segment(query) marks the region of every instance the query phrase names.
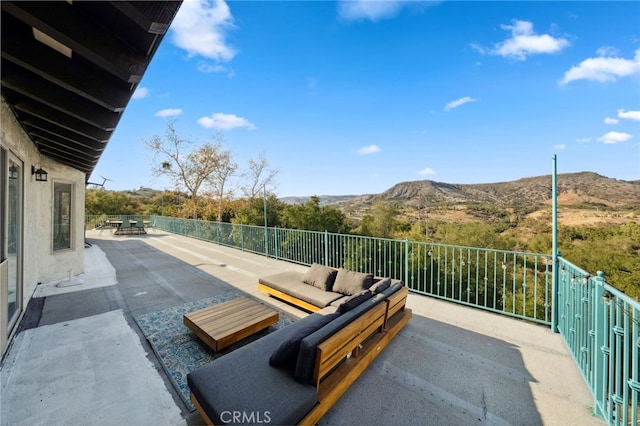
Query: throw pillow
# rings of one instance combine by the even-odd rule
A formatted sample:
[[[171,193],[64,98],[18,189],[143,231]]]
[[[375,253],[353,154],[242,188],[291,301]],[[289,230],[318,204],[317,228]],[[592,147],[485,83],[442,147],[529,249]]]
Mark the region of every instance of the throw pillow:
[[[332,289],[337,272],[336,270],[317,263],[313,263],[303,276],[302,281],[303,283],[311,285],[325,291],[331,291]]]
[[[353,295],[363,290],[368,289],[372,284],[374,275],[365,273],[351,271],[339,267],[333,287],[333,291],[347,295]]]
[[[344,313],[354,308],[372,297],[373,293],[368,289],[360,292],[351,296],[342,303],[338,307],[336,312]]]
[[[390,287],[391,281],[391,279],[387,277],[388,278],[383,278],[378,281],[371,286],[370,288],[371,292],[375,293],[379,293],[385,290]]]
[[[301,340],[324,326],[342,314],[338,312],[325,315],[318,314],[317,318],[297,328],[295,324],[291,325],[291,330],[284,338],[278,347],[274,351],[270,357],[269,362],[270,366],[281,366],[296,362]]]

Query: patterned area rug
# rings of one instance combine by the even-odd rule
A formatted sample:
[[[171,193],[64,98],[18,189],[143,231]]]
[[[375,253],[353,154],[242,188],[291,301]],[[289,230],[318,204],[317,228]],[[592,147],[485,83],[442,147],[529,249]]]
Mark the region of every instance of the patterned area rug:
[[[205,344],[183,324],[183,314],[207,307],[211,305],[224,302],[247,294],[240,292],[230,292],[211,298],[188,303],[139,316],[135,319],[154,351],[165,371],[184,402],[190,411],[195,411],[194,407],[190,400],[190,393],[187,383],[187,374],[195,369],[212,361],[217,358],[289,324],[294,321],[291,317],[281,312],[279,321],[275,324],[260,332],[246,338],[218,352],[213,351]]]

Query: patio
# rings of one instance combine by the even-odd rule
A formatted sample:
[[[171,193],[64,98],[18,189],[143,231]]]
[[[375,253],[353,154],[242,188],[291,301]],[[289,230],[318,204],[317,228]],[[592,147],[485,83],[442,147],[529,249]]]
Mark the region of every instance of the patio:
[[[81,331],[71,334],[65,342],[17,337],[8,351],[0,371],[2,381],[1,424],[60,424],[82,419],[91,424],[122,424],[122,415],[131,424],[201,424],[200,417],[185,406],[135,320],[137,316],[239,290],[262,300],[296,319],[307,314],[260,292],[256,289],[257,277],[289,269],[307,270],[305,266],[288,263],[185,237],[154,230],[144,235],[118,236],[107,230],[87,231],[87,240],[94,245],[86,250],[86,273],[69,284],[53,283],[39,286],[25,316],[34,320],[20,324],[20,333],[35,333],[74,327]],[[382,354],[322,419],[321,424],[515,424],[579,425],[605,423],[591,414],[592,396],[560,335],[554,334],[546,327],[417,295],[409,295],[408,306],[413,310],[414,318]],[[78,384],[69,379],[81,370],[82,385],[91,388],[92,397],[78,400],[72,391]],[[91,331],[95,328],[109,330],[121,337],[107,341]],[[88,364],[73,362],[71,347],[78,347],[78,358],[96,361]],[[92,347],[114,355],[108,356],[87,355]],[[127,367],[113,359],[123,351]],[[124,370],[127,376],[113,381],[104,376],[121,376]],[[97,318],[103,321],[101,325],[93,325]],[[55,352],[61,352],[55,362]]]

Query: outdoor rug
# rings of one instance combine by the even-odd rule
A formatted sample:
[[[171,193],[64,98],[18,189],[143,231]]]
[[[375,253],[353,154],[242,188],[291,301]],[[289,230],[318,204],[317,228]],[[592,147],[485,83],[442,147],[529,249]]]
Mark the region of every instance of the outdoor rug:
[[[250,297],[245,293],[233,291],[218,296],[184,304],[135,317],[135,320],[152,347],[162,366],[190,412],[196,410],[190,400],[190,393],[187,383],[187,374],[195,369],[212,361],[217,358],[289,324],[294,321],[291,317],[281,312],[279,321],[266,329],[242,340],[218,352],[213,351],[183,324],[183,314],[205,308],[211,305],[224,302],[240,296]]]

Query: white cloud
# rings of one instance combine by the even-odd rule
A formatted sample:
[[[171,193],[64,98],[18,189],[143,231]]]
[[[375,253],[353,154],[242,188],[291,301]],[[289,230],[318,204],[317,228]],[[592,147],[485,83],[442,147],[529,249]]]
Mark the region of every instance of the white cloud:
[[[597,49],[596,54],[599,56],[606,57],[611,56],[615,56],[619,54],[619,52],[615,47],[609,46],[604,46]]]
[[[384,19],[392,18],[398,15],[404,8],[411,7],[422,7],[435,5],[440,2],[429,0],[340,0],[338,4],[338,14],[340,18],[351,21],[368,20],[375,22]]]
[[[359,148],[356,152],[359,154],[367,155],[376,153],[381,151],[380,147],[374,144],[366,146]]]
[[[604,120],[604,122],[605,124],[614,125],[618,123],[619,121],[618,119],[614,118],[606,117]]]
[[[632,138],[633,136],[627,133],[621,132],[610,131],[598,139],[600,141],[606,144],[615,144],[624,142]]]
[[[448,111],[455,108],[467,103],[479,101],[477,99],[467,96],[450,102],[445,105],[444,110],[444,111]]]
[[[230,61],[236,54],[235,49],[226,43],[226,31],[233,28],[233,19],[228,5],[222,0],[185,0],[182,4],[171,25],[173,44],[187,51],[190,57],[201,56],[218,61]]]
[[[145,98],[149,96],[149,92],[148,88],[144,87],[137,87],[133,95],[132,96],[133,99],[140,99]]]
[[[566,148],[566,144],[556,144],[558,145],[554,145],[554,149],[557,150],[565,150]]]
[[[183,110],[181,109],[165,109],[157,112],[154,115],[158,117],[174,117],[182,114]]]
[[[556,53],[570,45],[569,40],[562,38],[556,38],[548,34],[536,34],[533,29],[533,24],[528,21],[513,20],[511,25],[501,25],[501,28],[511,32],[511,37],[499,43],[495,44],[493,48],[485,48],[475,43],[471,44],[472,47],[484,54],[496,55],[517,60],[526,60],[528,56],[536,54],[547,54]]]
[[[640,121],[640,111],[625,111],[621,109],[617,111],[618,113],[618,117],[621,118],[628,119],[636,121]]]
[[[592,138],[591,137],[587,137],[585,138],[580,138],[576,139],[576,142],[581,143],[587,143],[591,142]]]
[[[233,72],[228,70],[225,66],[218,64],[213,64],[202,61],[197,64],[197,70],[205,74],[214,73],[227,73],[228,76],[231,77],[233,76]]]
[[[589,80],[601,82],[615,82],[617,78],[640,74],[640,49],[635,51],[635,57],[632,59],[625,59],[620,57],[600,56],[583,60],[579,65],[573,67],[565,73],[559,84],[564,85],[577,80]],[[601,47],[597,53],[602,54],[610,50],[603,51]]]
[[[380,1],[358,0],[354,1],[346,0],[341,0],[338,5],[338,12],[340,17],[347,20],[360,20],[367,19],[374,22],[381,19],[390,18],[396,15],[402,8],[404,1],[391,0],[385,1]]]
[[[235,128],[246,128],[250,130],[255,130],[256,126],[245,118],[234,114],[214,113],[208,117],[203,117],[197,120],[198,124],[206,128],[212,128],[220,130],[231,130]]]
[[[434,175],[438,173],[432,169],[427,167],[419,171],[418,172],[419,175],[424,176]]]

